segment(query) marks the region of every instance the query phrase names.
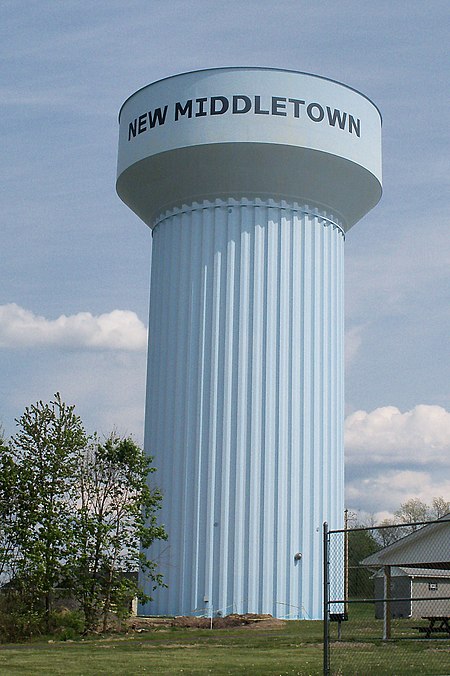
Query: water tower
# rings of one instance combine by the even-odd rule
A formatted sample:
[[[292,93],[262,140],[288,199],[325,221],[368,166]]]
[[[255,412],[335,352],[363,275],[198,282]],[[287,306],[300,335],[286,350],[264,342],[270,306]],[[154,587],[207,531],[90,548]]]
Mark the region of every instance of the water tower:
[[[381,194],[381,121],[379,111],[369,99],[349,87],[322,77],[291,71],[252,67],[212,69],[182,74],[152,83],[133,94],[121,108],[117,190],[120,197],[153,231],[145,446],[158,470],[157,481],[164,494],[162,517],[170,540],[152,551],[167,584],[141,612],[156,614],[270,613],[276,617],[321,618],[322,523],[326,520],[332,528],[341,527],[344,507],[343,406],[343,248],[346,231],[379,202]]]

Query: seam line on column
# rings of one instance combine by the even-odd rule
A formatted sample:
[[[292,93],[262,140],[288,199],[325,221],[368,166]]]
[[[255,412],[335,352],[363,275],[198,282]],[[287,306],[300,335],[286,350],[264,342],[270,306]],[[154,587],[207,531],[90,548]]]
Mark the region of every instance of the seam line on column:
[[[228,200],[220,200],[199,202],[195,202],[190,205],[184,205],[165,212],[155,219],[152,228],[153,231],[166,220],[171,218],[176,214],[182,214],[203,209],[212,208],[220,208],[226,206],[232,207],[235,206],[265,206],[273,208],[285,209],[304,215],[312,216],[329,224],[339,230],[345,241],[345,232],[343,226],[334,220],[320,213],[319,210],[311,210],[304,207],[300,207],[298,203],[278,202],[274,200],[250,200],[246,199],[238,200],[231,198]]]

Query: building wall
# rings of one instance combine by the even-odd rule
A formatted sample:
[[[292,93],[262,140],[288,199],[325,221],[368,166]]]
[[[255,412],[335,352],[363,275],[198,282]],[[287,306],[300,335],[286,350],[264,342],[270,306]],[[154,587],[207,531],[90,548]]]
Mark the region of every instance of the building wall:
[[[439,616],[450,616],[450,579],[444,579],[440,577],[431,578],[417,578],[413,580],[412,590],[413,598],[424,598],[430,600],[422,601],[413,601],[412,606],[412,616],[417,617],[430,616],[434,615]],[[437,588],[431,591],[429,587],[430,584],[436,584]],[[448,597],[438,601],[437,597]]]
[[[392,576],[391,581],[391,617],[396,618],[420,618],[426,616],[439,615],[450,616],[450,579],[439,577],[424,578],[420,577],[411,578],[407,576]],[[375,578],[375,599],[384,598],[384,580],[382,576]],[[383,602],[375,602],[375,616],[378,620],[384,618]],[[437,590],[429,590],[429,584],[437,584]],[[436,597],[448,597],[440,601]],[[395,600],[398,599],[411,599],[407,601]],[[419,598],[427,600],[420,601],[414,600]]]
[[[412,610],[411,597],[411,580],[408,576],[403,577],[397,576],[391,578],[391,596],[392,600],[390,604],[392,618],[406,618],[411,617]],[[384,577],[376,577],[374,583],[375,595],[375,599],[384,598]],[[384,602],[375,602],[375,615],[376,619],[383,619],[384,615]],[[405,601],[397,601],[396,598],[401,599],[409,599]]]

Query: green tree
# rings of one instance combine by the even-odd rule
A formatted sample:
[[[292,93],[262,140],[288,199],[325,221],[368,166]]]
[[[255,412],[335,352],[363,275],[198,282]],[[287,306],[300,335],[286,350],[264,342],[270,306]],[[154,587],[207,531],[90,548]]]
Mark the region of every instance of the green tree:
[[[124,574],[140,570],[156,586],[162,584],[161,576],[157,573],[156,564],[148,559],[140,548],[147,549],[155,539],[166,539],[164,528],[157,523],[156,515],[161,503],[161,493],[155,488],[150,488],[148,484],[150,475],[155,472],[150,459],[131,438],[122,438],[113,433],[102,444],[95,438],[79,465],[78,478],[80,499],[75,522],[75,536],[70,565],[73,592],[81,604],[85,618],[85,630],[95,628],[100,617],[105,631],[109,613],[114,606],[123,608],[124,600],[138,595],[142,600],[146,600],[137,583]]]
[[[433,498],[430,511],[433,519],[439,519],[446,515],[450,513],[450,502],[446,500],[441,496]]]
[[[375,536],[383,548],[413,532],[423,527],[419,524],[438,519],[442,517],[450,512],[450,503],[440,496],[433,498],[431,504],[428,504],[418,498],[412,498],[404,502],[400,506],[394,513],[394,518],[386,518],[378,525],[384,527],[374,532]]]
[[[3,430],[0,427],[0,585],[7,583],[13,574],[15,561],[17,556],[17,548],[15,528],[17,497],[17,469],[5,439]]]
[[[376,535],[382,547],[388,546],[405,535],[405,531],[404,527],[399,525],[394,519],[385,518],[379,524],[382,528],[376,531]]]
[[[372,572],[368,570],[361,565],[361,561],[373,553],[379,550],[380,546],[376,541],[371,530],[357,530],[350,530],[348,534],[348,562],[349,598],[357,598],[372,597],[373,593],[373,587]],[[365,528],[359,525],[355,528]]]
[[[1,610],[0,633],[15,637],[50,628],[53,600],[59,588],[65,596],[70,593],[80,602],[86,630],[96,627],[101,618],[106,629],[109,612],[115,607],[124,608],[127,601],[137,595],[144,601],[149,599],[141,591],[136,580],[126,575],[139,570],[155,587],[163,582],[155,564],[140,549],[146,550],[154,540],[167,538],[164,528],[157,523],[156,514],[161,502],[160,492],[148,484],[155,469],[150,460],[133,440],[112,434],[101,444],[97,437],[88,438],[81,421],[74,411],[74,406],[66,405],[57,393],[50,403],[39,402],[29,407],[17,421],[18,431],[8,444],[0,433],[0,576],[0,584],[9,579],[8,598]]]
[[[17,550],[16,582],[23,597],[27,597],[28,609],[38,613],[43,600],[45,628],[48,632],[54,587],[60,586],[66,573],[66,566],[73,533],[71,527],[72,519],[77,500],[77,488],[76,475],[80,454],[87,444],[86,434],[80,419],[74,412],[74,406],[64,404],[58,392],[50,403],[39,402],[26,408],[22,416],[16,420],[19,430],[11,441],[10,453],[15,466],[17,498],[15,520],[15,531]]]
[[[414,523],[428,521],[431,517],[431,511],[429,506],[424,502],[418,498],[413,498],[403,503],[395,513],[395,516],[398,523],[411,524],[408,533],[416,530],[421,527],[416,525]]]

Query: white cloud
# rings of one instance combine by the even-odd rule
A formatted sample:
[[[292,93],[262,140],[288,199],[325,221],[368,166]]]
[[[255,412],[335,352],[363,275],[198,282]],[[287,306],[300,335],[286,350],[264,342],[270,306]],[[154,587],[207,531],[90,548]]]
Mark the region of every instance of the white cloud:
[[[363,333],[366,325],[358,325],[346,330],[344,343],[345,349],[345,365],[347,369],[353,364],[357,356],[363,341]]]
[[[349,415],[345,422],[345,436],[346,460],[350,465],[383,464],[392,466],[405,464],[422,466],[431,463],[447,466],[450,462],[450,412],[439,406],[421,404],[404,413],[394,406],[389,406],[378,408],[371,412],[360,410]]]
[[[346,488],[346,502],[350,509],[374,515],[378,523],[384,518],[392,516],[401,504],[412,498],[417,498],[430,505],[434,497],[442,496],[445,500],[450,500],[450,479],[438,472],[403,470],[390,469],[379,472],[373,476],[364,478],[356,478],[348,482]]]
[[[132,351],[144,351],[147,343],[147,332],[144,325],[137,316],[135,312],[130,311],[116,310],[96,316],[88,312],[81,312],[70,316],[62,315],[54,320],[47,319],[21,307],[14,303],[0,306],[0,348],[59,347],[85,349],[102,349]]]
[[[10,351],[0,350],[0,372],[6,376],[6,380],[0,380],[0,425],[4,426],[6,437],[18,432],[14,421],[23,414],[25,407],[37,401],[52,401],[55,392],[60,392],[62,399],[68,404],[74,404],[88,432],[97,431],[100,435],[107,434],[115,428],[120,435],[132,434],[140,444],[143,438],[146,376],[146,355],[144,351],[80,350],[30,350],[22,350],[19,359],[11,359]]]
[[[359,410],[348,416],[345,423],[346,469],[346,503],[349,509],[368,515],[373,514],[378,522],[387,516],[392,515],[401,504],[416,497],[429,504],[438,495],[450,500],[450,412],[439,406],[421,404],[403,413],[395,406],[380,407],[370,412]]]

